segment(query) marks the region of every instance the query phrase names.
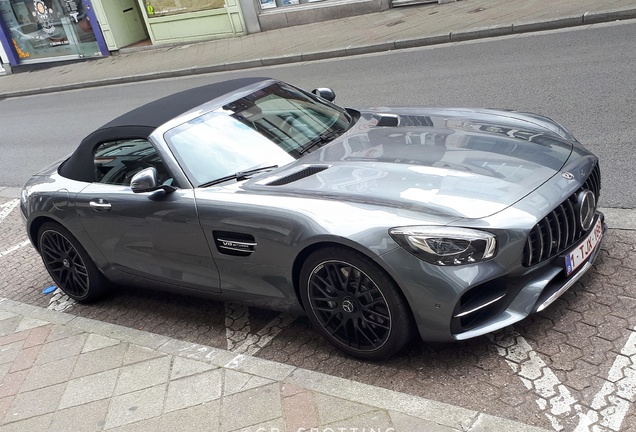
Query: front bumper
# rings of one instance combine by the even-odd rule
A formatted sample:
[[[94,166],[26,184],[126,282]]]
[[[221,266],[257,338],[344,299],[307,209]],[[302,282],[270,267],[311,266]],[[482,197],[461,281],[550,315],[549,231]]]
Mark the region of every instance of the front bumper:
[[[599,254],[607,227],[602,214],[597,213],[604,234],[591,253],[573,273],[567,276],[564,265],[565,256],[580,245],[584,238],[558,256],[529,268],[524,268],[520,265],[507,267],[505,263],[494,260],[466,266],[450,267],[440,267],[424,263],[407,253],[396,250],[382,257],[392,267],[410,305],[422,339],[426,341],[440,341],[465,340],[492,332],[520,321],[531,314],[545,309],[575,284],[592,266]]]

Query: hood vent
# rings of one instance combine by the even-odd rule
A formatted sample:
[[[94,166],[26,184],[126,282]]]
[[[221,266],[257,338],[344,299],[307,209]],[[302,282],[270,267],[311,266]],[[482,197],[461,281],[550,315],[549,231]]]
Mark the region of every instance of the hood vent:
[[[319,173],[330,167],[328,166],[310,166],[287,176],[280,178],[269,183],[267,183],[267,186],[279,186],[288,184]]]
[[[387,114],[379,114],[378,122],[376,126],[381,127],[432,127],[433,123],[430,117],[426,116],[405,115]]]
[[[399,126],[407,127],[410,126],[419,126],[432,127],[433,123],[430,117],[426,116],[401,115],[400,115],[399,118]]]

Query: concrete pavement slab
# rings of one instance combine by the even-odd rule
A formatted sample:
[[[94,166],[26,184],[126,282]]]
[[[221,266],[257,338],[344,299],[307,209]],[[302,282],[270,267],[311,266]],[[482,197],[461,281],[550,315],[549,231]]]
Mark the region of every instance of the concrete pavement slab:
[[[11,373],[0,373],[0,412],[7,412],[0,420],[0,431],[23,430],[142,431],[216,431],[297,430],[301,428],[360,430],[364,429],[406,431],[422,428],[433,431],[484,430],[493,427],[503,430],[533,431],[537,428],[453,406],[296,368],[244,355],[237,356],[223,367],[216,366],[216,357],[189,359],[187,350],[169,354],[157,351],[152,338],[140,332],[124,332],[122,340],[118,340],[112,324],[60,318],[65,324],[50,324],[16,333],[11,342],[0,340],[6,366],[19,357],[25,342],[30,339],[41,344],[26,349],[42,347],[31,367]],[[52,312],[36,307],[25,307],[14,301],[0,301],[0,322],[11,322],[15,331],[19,320],[41,320],[41,316],[52,317]],[[99,355],[116,358],[112,362],[105,359],[88,376],[90,359],[97,361]],[[41,332],[40,328],[50,328],[50,332]]]

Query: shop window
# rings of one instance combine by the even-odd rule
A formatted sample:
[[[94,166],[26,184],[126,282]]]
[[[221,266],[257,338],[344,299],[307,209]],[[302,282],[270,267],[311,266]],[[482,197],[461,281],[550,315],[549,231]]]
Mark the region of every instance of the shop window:
[[[9,30],[13,45],[21,60],[69,56],[88,57],[101,55],[91,24],[80,0],[5,0],[0,2],[0,17]]]

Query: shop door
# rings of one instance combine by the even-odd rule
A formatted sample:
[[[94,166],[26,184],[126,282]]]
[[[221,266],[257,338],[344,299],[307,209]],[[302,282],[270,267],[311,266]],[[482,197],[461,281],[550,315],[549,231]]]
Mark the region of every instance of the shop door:
[[[107,37],[108,46],[109,50],[116,50],[130,45],[148,38],[145,26],[140,13],[139,6],[136,0],[105,0],[101,2],[106,20],[103,26],[104,33],[110,32],[110,37]]]

